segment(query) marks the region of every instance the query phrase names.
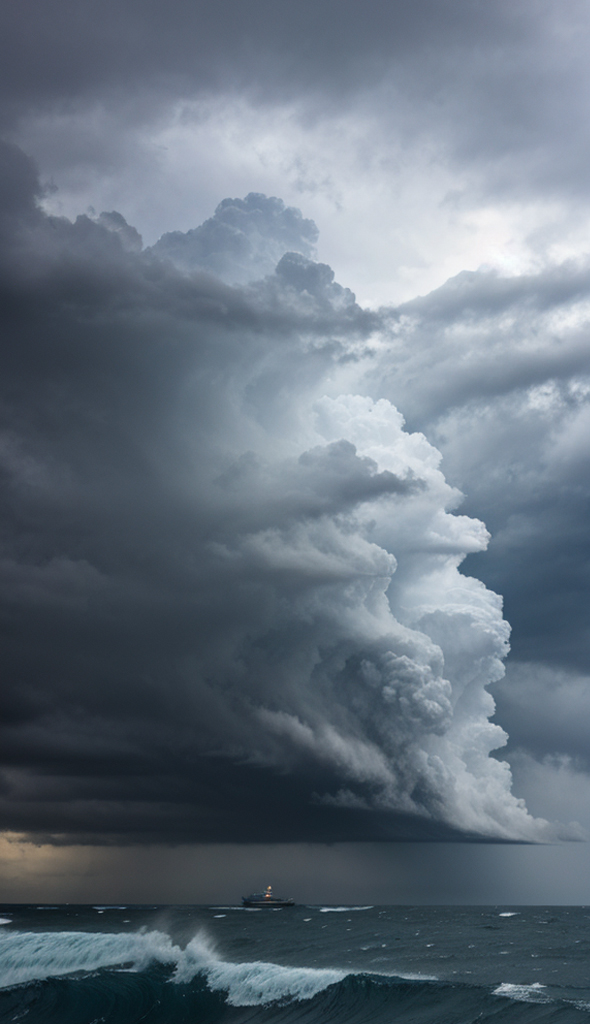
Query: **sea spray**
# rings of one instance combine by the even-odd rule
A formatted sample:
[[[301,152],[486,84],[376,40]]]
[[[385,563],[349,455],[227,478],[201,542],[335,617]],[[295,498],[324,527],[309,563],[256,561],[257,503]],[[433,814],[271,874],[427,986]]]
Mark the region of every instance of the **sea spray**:
[[[204,973],[210,989],[226,992],[228,1004],[234,1006],[246,1006],[263,1005],[287,999],[304,1000],[310,999],[326,988],[344,979],[348,972],[340,970],[319,969],[283,966],[273,963],[258,961],[242,963],[230,963],[217,958],[209,938],[201,932],[187,946],[173,976],[173,981],[188,982],[198,973]]]
[[[28,933],[14,932],[0,936],[0,988],[107,968],[123,968],[136,971],[143,971],[152,963],[175,966],[169,981],[180,984],[190,983],[198,975],[202,975],[211,990],[227,993],[227,1003],[236,1006],[262,1005],[285,999],[308,999],[347,976],[345,971],[283,966],[262,961],[234,963],[219,959],[213,942],[203,929],[183,949],[173,943],[168,935],[159,931],[132,933],[90,933],[86,932]]]
[[[138,971],[145,969],[151,962],[156,961],[166,964],[175,964],[182,955],[180,948],[174,945],[168,935],[158,931],[133,933],[59,932],[19,932],[12,931],[0,933],[0,988],[82,972],[90,972],[100,968],[126,965]]]

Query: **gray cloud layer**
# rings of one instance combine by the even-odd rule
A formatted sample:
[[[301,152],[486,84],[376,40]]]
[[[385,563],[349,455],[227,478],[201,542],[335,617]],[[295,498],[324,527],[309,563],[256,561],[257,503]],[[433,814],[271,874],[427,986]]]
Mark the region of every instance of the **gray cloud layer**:
[[[528,12],[504,1],[493,6],[445,0],[420,0],[411,6],[398,2],[387,4],[370,0],[361,15],[355,2],[328,0],[319,7],[306,0],[297,5],[256,0],[246,7],[235,0],[195,5],[186,0],[172,0],[166,10],[156,1],[127,0],[124,5],[107,0],[98,12],[91,0],[59,0],[50,13],[41,0],[26,0],[16,8],[4,11],[3,78],[12,96],[23,101],[59,98],[153,82],[163,90],[191,89],[231,81],[262,87],[271,81],[284,91],[306,84],[332,91],[378,77],[393,62],[411,75],[416,55],[421,55],[425,66],[434,53],[439,55],[433,77],[448,58],[485,35],[486,47],[508,49],[537,34]],[[443,42],[449,50],[441,56]]]
[[[0,88],[5,99],[0,111],[5,127],[18,125],[32,117],[83,115],[94,123],[97,111],[108,120],[101,139],[68,140],[62,158],[72,163],[116,166],[129,133],[138,124],[155,122],[178,100],[227,94],[246,96],[262,108],[282,103],[300,104],[305,118],[312,119],[359,104],[378,118],[381,132],[436,148],[438,161],[475,172],[471,187],[509,199],[529,201],[536,193],[560,200],[567,194],[587,199],[586,170],[590,140],[586,126],[588,17],[585,3],[568,2],[567,17],[558,3],[471,2],[467,0],[417,0],[413,3],[370,0],[359,9],[358,3],[326,0],[322,3],[210,2],[195,4],[185,0],[167,3],[106,0],[99,9],[89,0],[58,0],[49,7],[40,0],[4,6],[0,36]],[[59,163],[60,138],[51,159]],[[449,201],[462,202],[461,187]],[[42,144],[51,151],[51,139]]]
[[[447,374],[434,358],[417,391],[411,384],[428,320],[458,333],[473,304],[441,292],[399,311],[365,312],[327,267],[307,258],[314,227],[277,201],[258,196],[223,204],[207,226],[141,253],[138,236],[117,213],[69,221],[44,215],[35,205],[36,179],[28,159],[7,145],[3,152],[2,272],[5,325],[2,382],[2,470],[5,480],[2,559],[6,668],[2,800],[5,827],[58,837],[156,837],[165,840],[419,838],[541,839],[557,834],[511,794],[508,766],[488,755],[506,741],[486,687],[502,677],[509,631],[497,595],[457,569],[466,555],[484,550],[489,536],[480,520],[455,513],[461,494],[444,480],[438,453],[421,433],[408,432],[390,398],[416,391],[416,417],[433,420]],[[227,278],[235,279],[235,233],[229,238],[223,212],[238,211],[243,238],[254,240],[254,271],[258,271],[265,237],[273,260],[286,238],[292,248],[264,278],[232,287],[208,272],[227,256]],[[484,279],[477,303],[502,305]],[[186,251],[197,240],[194,269],[187,270]]]

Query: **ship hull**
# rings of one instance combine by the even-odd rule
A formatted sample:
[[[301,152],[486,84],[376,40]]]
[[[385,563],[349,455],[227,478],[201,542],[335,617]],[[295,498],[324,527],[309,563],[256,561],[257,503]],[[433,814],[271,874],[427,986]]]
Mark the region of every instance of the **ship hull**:
[[[242,901],[244,907],[261,908],[259,907],[276,908],[288,907],[296,905],[294,899],[283,900],[270,898],[264,898],[260,900],[256,900],[247,898],[243,898]]]

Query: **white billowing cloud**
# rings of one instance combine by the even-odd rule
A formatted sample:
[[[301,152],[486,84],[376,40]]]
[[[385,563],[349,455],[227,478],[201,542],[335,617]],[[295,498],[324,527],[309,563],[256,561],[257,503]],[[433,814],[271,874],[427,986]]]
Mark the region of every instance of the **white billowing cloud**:
[[[390,470],[402,477],[411,471],[426,485],[406,497],[366,502],[355,513],[355,529],[350,538],[351,556],[357,549],[359,533],[375,539],[384,551],[394,555],[398,564],[389,586],[359,581],[331,604],[332,626],[341,634],[340,645],[353,640],[362,657],[353,707],[367,732],[377,731],[379,745],[389,759],[390,777],[376,798],[381,805],[422,813],[437,813],[458,827],[488,835],[539,839],[545,826],[530,819],[522,803],[511,796],[509,767],[487,756],[507,739],[501,728],[488,722],[495,705],[484,687],[504,675],[502,661],[507,651],[508,627],[501,615],[501,600],[478,581],[461,575],[457,569],[466,552],[484,549],[488,537],[482,523],[446,510],[458,503],[458,494],[446,483],[438,467],[439,455],[422,435],[406,433],[399,412],[385,399],[376,403],[362,395],[317,401],[318,427],[328,441],[342,436],[355,444],[359,455],[373,458],[381,471]],[[332,757],[332,746],[318,730],[316,744],[324,757]],[[376,572],[369,564],[364,572]]]
[[[510,629],[502,617],[501,600],[478,581],[460,574],[458,568],[466,553],[485,549],[488,535],[482,523],[453,513],[461,495],[447,484],[439,468],[440,455],[421,434],[406,432],[399,412],[387,401],[356,394],[313,400],[316,431],[327,444],[300,453],[298,466],[322,468],[323,475],[311,478],[315,492],[311,504],[304,491],[287,491],[288,522],[234,537],[225,557],[234,559],[235,572],[261,574],[279,600],[269,632],[291,628],[299,641],[296,659],[290,651],[279,669],[287,681],[282,692],[273,687],[266,701],[258,697],[257,719],[266,733],[257,737],[262,761],[291,767],[310,756],[334,770],[343,783],[336,791],[317,794],[316,799],[341,806],[368,806],[431,817],[460,829],[491,837],[538,839],[554,835],[547,823],[530,818],[522,801],[511,796],[509,767],[488,755],[507,741],[503,729],[488,722],[495,705],[485,687],[502,676]],[[277,486],[294,479],[292,468],[275,467]],[[356,478],[358,463],[371,474],[363,478],[364,494]],[[263,492],[265,507],[276,497],[268,481]],[[371,493],[370,481],[381,479],[381,492]],[[343,481],[354,499],[344,500]],[[297,395],[297,403],[306,403],[305,393]],[[273,735],[281,742],[268,744]]]
[[[297,208],[286,208],[282,200],[250,192],[245,199],[225,199],[217,208],[213,217],[197,228],[184,232],[177,231],[164,234],[150,250],[159,259],[169,259],[184,271],[208,270],[230,283],[243,284],[270,274],[286,252],[296,251],[308,257],[314,255],[318,232],[313,221],[305,220]]]
[[[367,366],[369,391],[393,398],[412,426],[421,428],[444,455],[445,474],[466,494],[468,511],[484,518],[493,535],[488,553],[468,568],[504,595],[513,629],[513,658],[583,668],[587,663],[587,578],[584,570],[588,556],[588,447],[590,380],[590,351],[588,347],[590,277],[587,258],[545,267],[538,273],[507,277],[488,271],[460,274],[430,295],[381,314],[388,325],[376,354],[376,367]],[[498,720],[511,732],[511,722],[503,709]]]

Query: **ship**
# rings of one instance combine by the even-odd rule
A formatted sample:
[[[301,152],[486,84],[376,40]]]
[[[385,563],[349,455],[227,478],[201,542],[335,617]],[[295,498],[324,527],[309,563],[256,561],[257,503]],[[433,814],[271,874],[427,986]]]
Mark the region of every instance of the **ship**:
[[[252,907],[257,908],[264,907],[277,908],[295,906],[294,898],[286,899],[274,896],[272,892],[272,888],[269,884],[264,892],[258,893],[254,893],[246,897],[242,897],[242,903],[244,907]]]

